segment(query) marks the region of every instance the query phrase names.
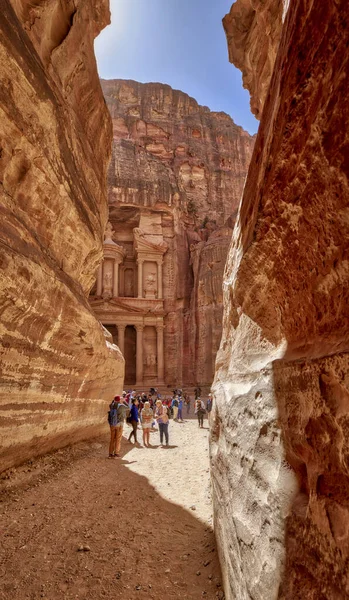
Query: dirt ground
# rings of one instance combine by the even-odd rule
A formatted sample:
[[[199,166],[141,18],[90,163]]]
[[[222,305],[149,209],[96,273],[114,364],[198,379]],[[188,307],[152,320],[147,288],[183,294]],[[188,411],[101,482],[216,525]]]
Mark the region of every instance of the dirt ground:
[[[136,447],[123,439],[120,459],[107,459],[109,431],[107,425],[105,437],[77,444],[28,463],[10,472],[0,481],[1,503],[0,600],[112,599],[135,600],[150,599],[159,600],[176,599],[187,600],[224,598],[212,525],[210,496],[207,421],[204,429],[199,429],[195,420],[189,420],[182,424],[170,421],[170,447],[160,447],[158,431],[151,434],[152,448]],[[129,433],[129,426],[125,426],[124,435]],[[142,436],[139,430],[139,440],[142,445]]]

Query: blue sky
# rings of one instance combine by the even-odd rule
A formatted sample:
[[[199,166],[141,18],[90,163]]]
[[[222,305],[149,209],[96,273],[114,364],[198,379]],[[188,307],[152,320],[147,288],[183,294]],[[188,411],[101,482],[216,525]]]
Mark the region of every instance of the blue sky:
[[[251,113],[249,107],[249,94],[242,86],[241,72],[229,63],[226,39],[221,21],[232,5],[232,0],[110,0],[112,20],[112,24],[102,32],[95,42],[95,47],[99,72],[102,78],[132,79],[143,82],[161,82],[187,93],[200,103],[216,111],[222,110],[231,115],[236,123],[251,133],[257,132],[258,123]]]

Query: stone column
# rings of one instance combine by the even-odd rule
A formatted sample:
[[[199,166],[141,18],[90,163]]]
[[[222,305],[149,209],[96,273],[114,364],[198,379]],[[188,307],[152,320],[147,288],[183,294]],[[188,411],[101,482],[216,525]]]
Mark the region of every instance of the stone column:
[[[138,262],[138,298],[142,298],[143,296],[143,260],[139,259]]]
[[[97,275],[97,296],[102,296],[103,277],[103,262],[99,265]]]
[[[143,333],[144,325],[136,325],[137,337],[136,360],[136,387],[143,386]]]
[[[157,373],[158,379],[158,384],[164,384],[164,327],[162,324],[156,326],[157,334],[157,355],[158,375]]]
[[[159,261],[157,264],[157,268],[158,290],[158,299],[162,299],[163,297],[163,292],[162,273],[162,269],[163,261]]]
[[[114,268],[113,287],[113,297],[118,297],[119,295],[119,261],[118,263],[115,259],[114,264]]]
[[[118,345],[123,355],[124,355],[125,347],[125,328],[126,326],[122,324],[117,324],[118,334]]]

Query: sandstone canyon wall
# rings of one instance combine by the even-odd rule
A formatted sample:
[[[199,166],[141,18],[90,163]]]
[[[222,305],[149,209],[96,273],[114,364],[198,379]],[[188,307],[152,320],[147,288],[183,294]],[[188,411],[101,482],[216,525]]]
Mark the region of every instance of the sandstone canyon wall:
[[[232,227],[243,188],[252,151],[254,139],[224,113],[211,112],[184,93],[158,83],[143,84],[132,81],[101,81],[105,97],[112,118],[114,135],[112,158],[108,176],[110,220],[115,232],[114,240],[123,245],[126,251],[131,247],[130,261],[132,257],[133,229],[148,226],[147,236],[158,231],[168,248],[163,259],[163,290],[164,304],[157,309],[164,317],[165,383],[169,386],[195,385],[210,386],[213,379],[215,356],[220,342],[222,322],[222,281],[225,262],[231,238]],[[113,313],[118,307],[111,302],[101,302],[93,290],[92,304],[100,318],[112,323]]]
[[[349,356],[348,352],[349,296],[348,244],[349,236],[349,145],[348,73],[349,9],[346,1],[316,3],[311,0],[291,0],[283,25],[281,13],[252,41],[247,30],[242,54],[249,59],[252,44],[263,49],[270,42],[265,38],[277,22],[281,26],[274,69],[269,85],[252,87],[251,94],[264,93],[254,101],[264,107],[224,279],[225,308],[222,343],[217,356],[217,370],[214,386],[216,406],[212,431],[212,471],[214,491],[216,533],[219,541],[227,598],[238,600],[302,599],[335,600],[349,598],[348,562],[349,558]],[[269,3],[238,0],[235,10],[250,3],[257,13]],[[255,83],[260,77],[258,60],[242,67],[258,71],[252,78]]]
[[[2,469],[59,445],[91,434],[106,418],[106,402],[122,384],[123,360],[118,350],[104,334],[89,307],[87,299],[102,252],[102,236],[107,218],[106,175],[111,143],[111,126],[98,79],[93,49],[94,38],[109,21],[108,0],[83,1],[3,0],[0,13],[0,65],[1,77],[0,100],[0,192],[1,196],[0,257],[2,273],[0,288],[0,440]]]

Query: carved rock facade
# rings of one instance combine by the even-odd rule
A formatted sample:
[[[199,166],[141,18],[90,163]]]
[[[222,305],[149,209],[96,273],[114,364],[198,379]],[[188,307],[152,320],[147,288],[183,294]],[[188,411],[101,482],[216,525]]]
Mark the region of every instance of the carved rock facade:
[[[161,84],[142,84],[132,81],[102,81],[103,90],[113,121],[114,138],[112,157],[108,178],[109,192],[109,216],[113,233],[109,243],[105,242],[105,259],[90,300],[97,316],[109,329],[124,352],[126,360],[126,386],[146,387],[152,385],[169,386],[212,385],[215,357],[221,337],[223,272],[238,203],[241,196],[254,141],[251,136],[235,124],[227,114],[211,112],[183,93]],[[114,260],[110,255],[110,242],[114,245]]]
[[[348,561],[349,557],[349,448],[348,439],[349,417],[349,271],[348,266],[349,212],[348,109],[349,80],[346,74],[349,66],[349,11],[346,1],[316,4],[310,0],[291,0],[280,37],[280,43],[235,230],[224,283],[225,307],[222,343],[217,358],[217,372],[214,385],[216,402],[212,435],[212,457],[216,532],[221,550],[227,599],[267,599],[335,600],[349,597]],[[264,39],[253,41],[263,47]]]
[[[0,13],[0,68],[2,77],[0,97],[1,152],[0,157],[0,193],[1,197],[0,258],[2,273],[0,288],[0,403],[1,407],[0,426],[1,468],[5,468],[56,446],[92,434],[106,418],[106,402],[122,384],[123,360],[119,352],[106,337],[90,308],[87,299],[102,252],[102,235],[107,219],[106,176],[111,140],[110,118],[104,104],[96,69],[93,47],[93,40],[109,19],[108,0],[73,1],[3,0]]]

